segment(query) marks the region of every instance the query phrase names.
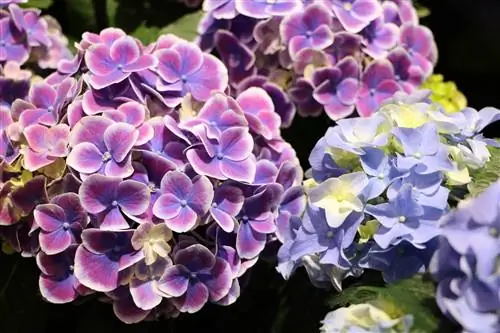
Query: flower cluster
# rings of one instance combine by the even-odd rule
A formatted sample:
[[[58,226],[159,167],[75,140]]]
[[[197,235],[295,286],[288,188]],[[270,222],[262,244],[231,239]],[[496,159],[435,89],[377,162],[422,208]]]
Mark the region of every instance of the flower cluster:
[[[41,82],[32,85],[26,98],[13,101],[11,110],[1,110],[1,134],[0,233],[13,248],[27,256],[36,256],[40,271],[40,291],[44,298],[53,303],[71,302],[81,295],[100,292],[112,303],[115,314],[124,322],[130,323],[164,314],[172,317],[181,312],[195,313],[208,302],[226,305],[235,302],[240,293],[239,279],[253,266],[268,243],[283,240],[289,221],[300,215],[305,207],[305,196],[301,185],[302,173],[293,149],[280,136],[281,121],[271,98],[263,88],[250,87],[234,98],[224,94],[228,84],[228,71],[216,57],[202,52],[196,45],[171,35],[164,35],[150,45],[144,45],[120,29],[108,28],[97,34],[85,32],[73,59],[60,61],[56,71]]]
[[[470,182],[469,169],[481,168],[489,160],[490,154],[486,145],[497,143],[478,134],[484,127],[500,118],[500,109],[485,108],[478,112],[470,108],[451,114],[446,113],[439,105],[428,101],[429,91],[419,91],[410,96],[400,92],[384,104],[376,114],[366,118],[354,118],[339,120],[338,125],[329,129],[324,137],[320,139],[310,156],[311,169],[304,184],[308,200],[307,208],[302,220],[297,219],[291,224],[285,241],[280,249],[278,270],[287,278],[298,266],[304,265],[314,283],[321,285],[333,283],[339,289],[342,278],[349,275],[359,276],[364,268],[380,270],[386,282],[393,282],[422,271],[426,268],[435,249],[439,232],[438,220],[447,212],[450,189],[458,189]]]
[[[448,214],[441,222],[441,232],[438,249],[432,258],[430,268],[438,284],[437,293],[437,302],[443,313],[460,324],[468,332],[499,332],[500,326],[499,310],[500,306],[500,180],[488,188],[477,197],[460,202],[456,210]]]
[[[444,77],[439,74],[434,74],[429,77],[421,86],[422,89],[429,89],[433,92],[430,98],[433,102],[440,103],[447,112],[457,112],[463,109],[467,106],[467,100],[465,96],[459,91],[455,83],[451,81],[444,81]]]
[[[320,333],[335,333],[339,332],[354,333],[378,333],[382,332],[391,333],[408,333],[413,323],[413,315],[408,315],[398,318],[392,318],[385,312],[377,307],[367,303],[368,304],[360,304],[352,305],[348,307],[340,308],[328,313],[322,321],[322,325],[320,329]]]
[[[253,85],[265,89],[270,95],[282,120],[282,127],[290,126],[296,111],[303,116],[317,116],[324,110],[332,120],[336,120],[350,116],[356,110],[361,117],[369,116],[378,109],[382,101],[390,97],[397,91],[411,93],[429,77],[437,60],[437,50],[432,33],[429,29],[420,25],[417,13],[410,0],[290,0],[282,1],[250,0],[246,1],[228,0],[204,0],[203,7],[206,14],[199,25],[197,42],[203,50],[215,52],[227,66],[231,85],[236,93]]]
[[[35,9],[22,9],[16,4],[27,1],[9,1],[0,1],[0,108],[10,108],[14,100],[27,98],[31,81],[42,80],[27,69],[20,69],[25,65],[32,69],[55,69],[60,59],[70,59],[72,55],[67,47],[68,41],[61,32],[61,28],[55,19],[49,16],[40,17],[40,11]]]

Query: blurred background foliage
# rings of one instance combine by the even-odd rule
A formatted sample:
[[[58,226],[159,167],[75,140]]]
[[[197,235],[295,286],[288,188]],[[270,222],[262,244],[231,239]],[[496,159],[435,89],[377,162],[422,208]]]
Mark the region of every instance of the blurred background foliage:
[[[208,306],[195,315],[182,316],[174,321],[148,322],[130,326],[123,324],[116,319],[109,304],[103,304],[87,298],[79,304],[69,305],[55,305],[44,302],[38,292],[38,269],[34,260],[21,258],[17,255],[6,255],[0,252],[0,333],[42,333],[60,330],[67,333],[76,332],[139,332],[143,333],[156,332],[226,332],[251,333],[270,332],[310,333],[318,331],[319,323],[328,310],[327,301],[341,303],[351,294],[346,294],[343,299],[336,299],[313,287],[307,280],[307,276],[301,271],[286,283],[276,274],[273,261],[262,261],[252,270],[248,285],[239,301],[230,307]],[[500,70],[500,1],[486,0],[419,0],[423,13],[427,10],[428,15],[421,19],[434,33],[439,49],[439,61],[435,72],[443,74],[446,81],[454,81],[459,89],[466,96],[468,104],[478,109],[488,105],[500,107],[499,79]],[[147,43],[153,41],[161,33],[172,32],[190,40],[196,36],[196,24],[201,16],[198,8],[188,8],[179,0],[31,0],[26,6],[41,8],[47,14],[54,16],[60,23],[71,44],[80,39],[82,33],[86,31],[96,32],[108,26],[117,26]],[[307,160],[310,150],[331,123],[324,113],[320,118],[305,120],[297,117],[291,128],[284,131],[284,136],[296,149],[304,167],[308,167]],[[448,322],[438,323],[436,332],[445,333],[454,331]],[[438,311],[431,296],[421,300],[429,311]],[[487,129],[486,136],[500,136],[499,126]],[[365,279],[376,279],[367,274]],[[356,289],[351,289],[351,293],[356,293]]]

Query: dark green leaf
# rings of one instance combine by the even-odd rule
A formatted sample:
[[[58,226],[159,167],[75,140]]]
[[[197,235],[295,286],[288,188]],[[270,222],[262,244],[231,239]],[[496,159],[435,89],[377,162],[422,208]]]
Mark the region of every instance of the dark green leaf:
[[[53,1],[54,0],[29,0],[27,4],[23,4],[23,7],[32,8],[46,9],[50,7],[52,5]]]
[[[138,27],[135,31],[131,33],[131,35],[139,39],[143,43],[146,45],[157,40],[157,39],[161,33],[160,28],[156,27],[149,27],[144,24],[146,23],[144,23]]]
[[[197,26],[203,15],[203,11],[199,11],[192,13],[184,16],[178,20],[165,27],[161,29],[161,33],[165,34],[169,33],[177,35],[177,36],[185,39],[191,41],[195,39],[197,35]]]
[[[470,196],[476,196],[494,182],[500,178],[500,148],[488,147],[491,154],[490,160],[483,168],[476,170],[471,171],[470,176],[471,174],[472,182],[468,185],[468,189],[470,193]]]

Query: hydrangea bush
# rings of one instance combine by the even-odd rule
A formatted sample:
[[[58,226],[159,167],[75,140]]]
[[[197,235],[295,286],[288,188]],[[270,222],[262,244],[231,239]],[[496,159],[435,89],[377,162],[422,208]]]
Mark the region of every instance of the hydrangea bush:
[[[41,271],[39,283],[42,296],[52,303],[69,303],[81,296],[98,293],[111,303],[118,318],[129,324],[161,315],[175,316],[180,312],[195,313],[208,302],[229,306],[240,296],[239,279],[255,264],[266,245],[282,238],[289,220],[300,214],[306,204],[301,184],[302,172],[294,151],[280,136],[280,121],[271,98],[263,88],[249,87],[234,98],[227,95],[228,73],[223,63],[213,56],[202,52],[196,45],[172,35],[163,35],[154,43],[146,45],[117,28],[108,28],[98,33],[85,33],[77,46],[77,54],[72,58],[59,61],[56,71],[43,80],[32,84],[26,95],[14,100],[10,108],[2,109],[2,168],[0,233],[9,245],[26,256],[34,256]]]
[[[236,93],[251,86],[263,87],[270,94],[281,118],[283,127],[290,127],[296,111],[302,116],[317,116],[324,110],[331,119],[336,120],[350,116],[356,109],[359,116],[366,117],[374,113],[383,101],[399,90],[410,94],[429,77],[437,60],[437,51],[432,32],[420,24],[416,9],[410,0],[309,0],[265,1],[205,0],[202,7],[206,13],[198,28],[199,35],[197,42],[204,51],[213,50],[227,66],[230,84]]]

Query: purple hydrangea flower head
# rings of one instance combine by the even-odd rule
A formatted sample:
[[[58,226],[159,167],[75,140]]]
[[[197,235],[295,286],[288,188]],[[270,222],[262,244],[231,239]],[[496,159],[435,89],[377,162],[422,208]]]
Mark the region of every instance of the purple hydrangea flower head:
[[[236,85],[240,84],[245,78],[250,77],[256,73],[255,62],[256,61],[254,53],[251,49],[237,39],[236,36],[229,31],[221,30],[216,33],[214,39],[215,47],[222,60],[227,67],[231,84]]]
[[[235,229],[236,223],[235,217],[237,216],[243,206],[244,198],[242,190],[234,186],[228,185],[223,185],[216,188],[213,201],[209,210],[211,215],[223,231],[230,233]]]
[[[64,193],[52,198],[49,204],[38,205],[34,211],[34,220],[41,230],[39,237],[40,247],[42,251],[49,255],[53,255],[65,251],[72,245],[76,245],[81,241],[80,236],[82,231],[86,226],[88,222],[88,217],[86,212],[81,205],[77,193]]]
[[[239,227],[237,233],[236,244],[236,248],[240,257],[247,259],[255,258],[262,252],[267,241],[267,235],[275,232],[276,228],[274,221],[273,212],[281,200],[283,193],[283,187],[276,183],[268,185],[258,193],[246,198],[242,209],[237,218],[239,221]]]
[[[29,57],[28,46],[22,43],[21,35],[10,18],[8,16],[0,18],[0,62],[5,62],[10,60],[15,61],[21,64],[25,63]]]
[[[28,144],[28,146],[21,149],[21,153],[24,155],[23,165],[27,170],[34,171],[39,169],[52,163],[58,158],[65,157],[68,153],[68,144],[70,132],[69,126],[62,124],[57,125],[50,128],[36,124],[30,126],[25,129],[24,134]]]
[[[499,232],[500,228],[500,181],[496,181],[475,198],[470,198],[460,203],[456,209],[444,217],[441,223],[441,232],[438,249],[432,258],[430,270],[438,284],[437,295],[437,303],[445,315],[459,323],[465,330],[473,332],[497,332],[500,328],[498,313],[500,306],[500,282],[498,264],[498,259],[500,252]]]
[[[150,192],[148,187],[144,184],[134,180],[125,180],[115,177],[107,177],[99,174],[95,174],[86,178],[79,189],[79,194],[82,206],[88,212],[92,214],[99,214],[98,219],[100,229],[105,230],[114,230],[129,229],[129,224],[123,214],[127,216],[136,216],[145,212],[148,207],[150,199]]]
[[[370,23],[360,34],[366,39],[364,40],[365,47],[363,51],[370,56],[375,59],[385,58],[387,55],[387,51],[395,47],[399,39],[399,27],[392,23],[385,23],[380,17]]]
[[[427,76],[431,74],[433,69],[434,47],[434,41],[432,32],[427,27],[410,24],[406,24],[401,27],[400,44],[407,50],[412,60],[412,63],[419,67],[423,72]]]
[[[79,122],[75,126],[71,133],[70,142],[72,149],[67,159],[67,164],[79,172],[85,174],[91,174],[97,172],[110,176],[124,178],[130,176],[133,172],[130,153],[131,149],[136,143],[139,134],[135,127],[129,124],[123,123],[115,123],[107,118],[95,116],[85,117]]]
[[[12,20],[18,30],[26,35],[28,45],[33,47],[40,46],[51,47],[51,41],[49,37],[47,22],[40,17],[40,10],[32,9],[23,10],[18,6],[13,4],[9,6],[9,10],[12,16]]]
[[[247,1],[235,1],[236,5],[236,10],[241,14],[251,17],[259,19],[266,18],[273,16],[284,16],[293,12],[301,7],[301,2],[298,0],[251,0]]]
[[[247,129],[239,128],[229,128],[222,133],[219,139],[209,139],[205,133],[200,133],[203,145],[187,150],[186,155],[193,168],[198,174],[208,176],[222,180],[231,179],[249,183],[254,179],[256,170],[255,159],[252,153],[253,147],[253,140]]]
[[[89,47],[85,54],[85,59],[86,65],[89,69],[88,82],[93,89],[101,89],[113,84],[118,83],[129,77],[131,73],[137,72],[155,67],[159,61],[151,55],[143,54],[138,43],[134,38],[128,36],[124,36],[115,40],[109,46],[103,43],[95,44]]]
[[[74,301],[80,295],[85,295],[89,290],[81,284],[75,276],[74,271],[74,259],[77,246],[73,245],[63,252],[53,255],[48,255],[43,252],[38,252],[36,259],[38,266],[42,273],[39,279],[39,285],[42,296],[50,302],[58,304]]]
[[[237,1],[233,0],[207,0],[203,2],[203,11],[209,12],[215,19],[220,20],[224,19],[229,20],[233,19],[239,14],[236,10],[236,5],[235,5]]]
[[[357,33],[367,26],[370,22],[380,16],[382,8],[378,0],[331,0],[333,11],[343,26],[348,32]]]
[[[411,93],[423,83],[424,79],[424,74],[420,67],[414,65],[408,52],[401,48],[399,48],[392,51],[388,54],[387,58],[391,63],[394,69],[395,79],[397,83],[401,86],[404,91],[409,94]]]
[[[285,17],[281,23],[280,28],[280,32],[281,38],[288,46],[291,58],[294,59],[299,51],[308,48],[319,49],[323,49],[329,46],[333,43],[334,35],[330,28],[332,24],[332,16],[326,7],[320,4],[313,4],[305,8],[304,12],[298,11]]]
[[[192,180],[184,173],[177,171],[171,171],[166,173],[161,182],[161,195],[156,202],[153,208],[153,214],[160,219],[164,219],[167,226],[175,232],[181,233],[186,232],[194,228],[199,219],[207,213],[214,196],[213,186],[207,177],[203,176],[198,176]]]
[[[199,311],[208,300],[215,302],[223,298],[229,292],[232,282],[230,265],[222,259],[217,257],[205,247],[199,244],[195,244],[179,250],[175,253],[174,260],[174,265],[167,268],[158,283],[158,288],[161,292],[176,298],[172,299],[176,307],[182,312],[193,313]]]
[[[105,292],[111,291],[117,288],[120,284],[120,273],[144,258],[143,251],[138,251],[133,248],[131,242],[131,238],[134,232],[133,230],[115,231],[110,231],[95,229],[85,229],[82,234],[82,243],[76,251],[74,269],[75,277],[85,286],[96,291]]]
[[[401,88],[395,80],[394,74],[394,70],[391,64],[388,60],[377,60],[370,63],[363,73],[361,81],[361,86],[359,90],[358,99],[356,103],[356,107],[359,114],[364,117],[368,116],[374,113],[384,100],[392,96],[395,92],[400,90]]]
[[[354,109],[359,87],[359,79],[360,71],[358,63],[351,57],[347,57],[339,62],[335,67],[323,69],[316,71],[313,78],[315,88],[313,96],[320,103],[324,105],[326,112],[331,119],[337,120],[346,117],[352,113]]]
[[[221,61],[211,55],[203,53],[196,45],[181,40],[174,43],[170,48],[157,50],[154,54],[159,61],[157,71],[160,79],[155,87],[161,92],[176,92],[180,93],[180,97],[174,97],[171,101],[167,101],[167,105],[173,107],[178,105],[181,101],[183,96],[189,93],[197,100],[202,101],[207,101],[213,92],[221,92],[226,88],[228,81],[228,76],[227,71]]]

